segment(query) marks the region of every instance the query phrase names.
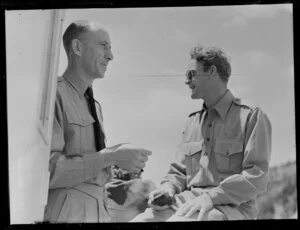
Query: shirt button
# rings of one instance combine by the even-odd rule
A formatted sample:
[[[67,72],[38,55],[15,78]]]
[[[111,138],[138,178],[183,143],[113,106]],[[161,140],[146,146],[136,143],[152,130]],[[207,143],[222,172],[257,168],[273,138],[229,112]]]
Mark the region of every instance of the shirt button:
[[[212,126],[212,124],[209,124],[210,129]]]
[[[208,138],[206,138],[207,141],[211,141],[210,140],[209,136]]]

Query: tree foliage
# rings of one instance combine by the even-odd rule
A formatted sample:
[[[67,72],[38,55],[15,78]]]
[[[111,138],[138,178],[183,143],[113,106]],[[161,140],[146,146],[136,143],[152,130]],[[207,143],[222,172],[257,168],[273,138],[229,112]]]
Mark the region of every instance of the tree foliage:
[[[297,196],[296,173],[296,165],[295,161],[291,161],[282,165],[270,168],[269,173],[269,177],[268,188],[266,192],[258,196],[259,219],[284,219],[288,218],[293,215],[297,212]]]

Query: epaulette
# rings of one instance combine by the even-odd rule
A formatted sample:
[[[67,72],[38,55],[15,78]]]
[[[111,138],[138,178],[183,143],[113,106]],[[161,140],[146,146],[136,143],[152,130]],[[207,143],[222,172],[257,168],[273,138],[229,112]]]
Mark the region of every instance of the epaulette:
[[[197,113],[201,113],[203,109],[200,110],[195,112],[194,112],[190,114],[189,113],[189,117],[191,117],[197,114]]]
[[[244,101],[243,101],[239,98],[235,98],[233,101],[235,104],[248,108],[252,110],[255,108],[255,107],[248,104],[249,103],[244,103]]]

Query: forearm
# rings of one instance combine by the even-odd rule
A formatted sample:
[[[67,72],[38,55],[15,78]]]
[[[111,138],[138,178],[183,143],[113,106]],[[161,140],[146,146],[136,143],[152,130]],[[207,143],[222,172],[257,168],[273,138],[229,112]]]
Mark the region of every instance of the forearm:
[[[266,189],[268,176],[266,172],[256,166],[250,169],[245,170],[240,174],[236,174],[231,176],[227,178],[222,182],[221,182],[219,186],[212,188],[206,190],[207,194],[212,198],[214,205],[231,204],[239,205],[245,202],[255,198],[258,194]]]
[[[114,164],[114,160],[112,158],[110,153],[103,150],[102,151],[93,153],[86,154],[82,156],[75,156],[67,157],[57,152],[51,154],[50,167],[51,178],[50,179],[50,189],[55,188],[66,187],[71,186],[82,183],[96,176],[103,169]]]
[[[165,177],[162,181],[161,184],[162,187],[165,187],[173,190],[174,194],[177,194],[181,192],[186,189],[186,179],[185,168],[183,165],[176,163],[172,163],[167,175]]]

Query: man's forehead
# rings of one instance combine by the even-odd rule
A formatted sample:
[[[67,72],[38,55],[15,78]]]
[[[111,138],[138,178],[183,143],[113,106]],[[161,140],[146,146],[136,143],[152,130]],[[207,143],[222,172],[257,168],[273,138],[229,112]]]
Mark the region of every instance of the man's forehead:
[[[87,36],[99,42],[111,43],[110,38],[110,37],[107,31],[101,27],[95,27],[87,33]]]
[[[87,21],[86,24],[90,31],[95,31],[99,29],[103,29],[103,31],[105,27],[98,22],[94,21]]]
[[[110,40],[110,39],[109,35],[107,31],[101,28],[102,29],[98,29],[94,31],[93,32],[97,38],[104,40]]]

